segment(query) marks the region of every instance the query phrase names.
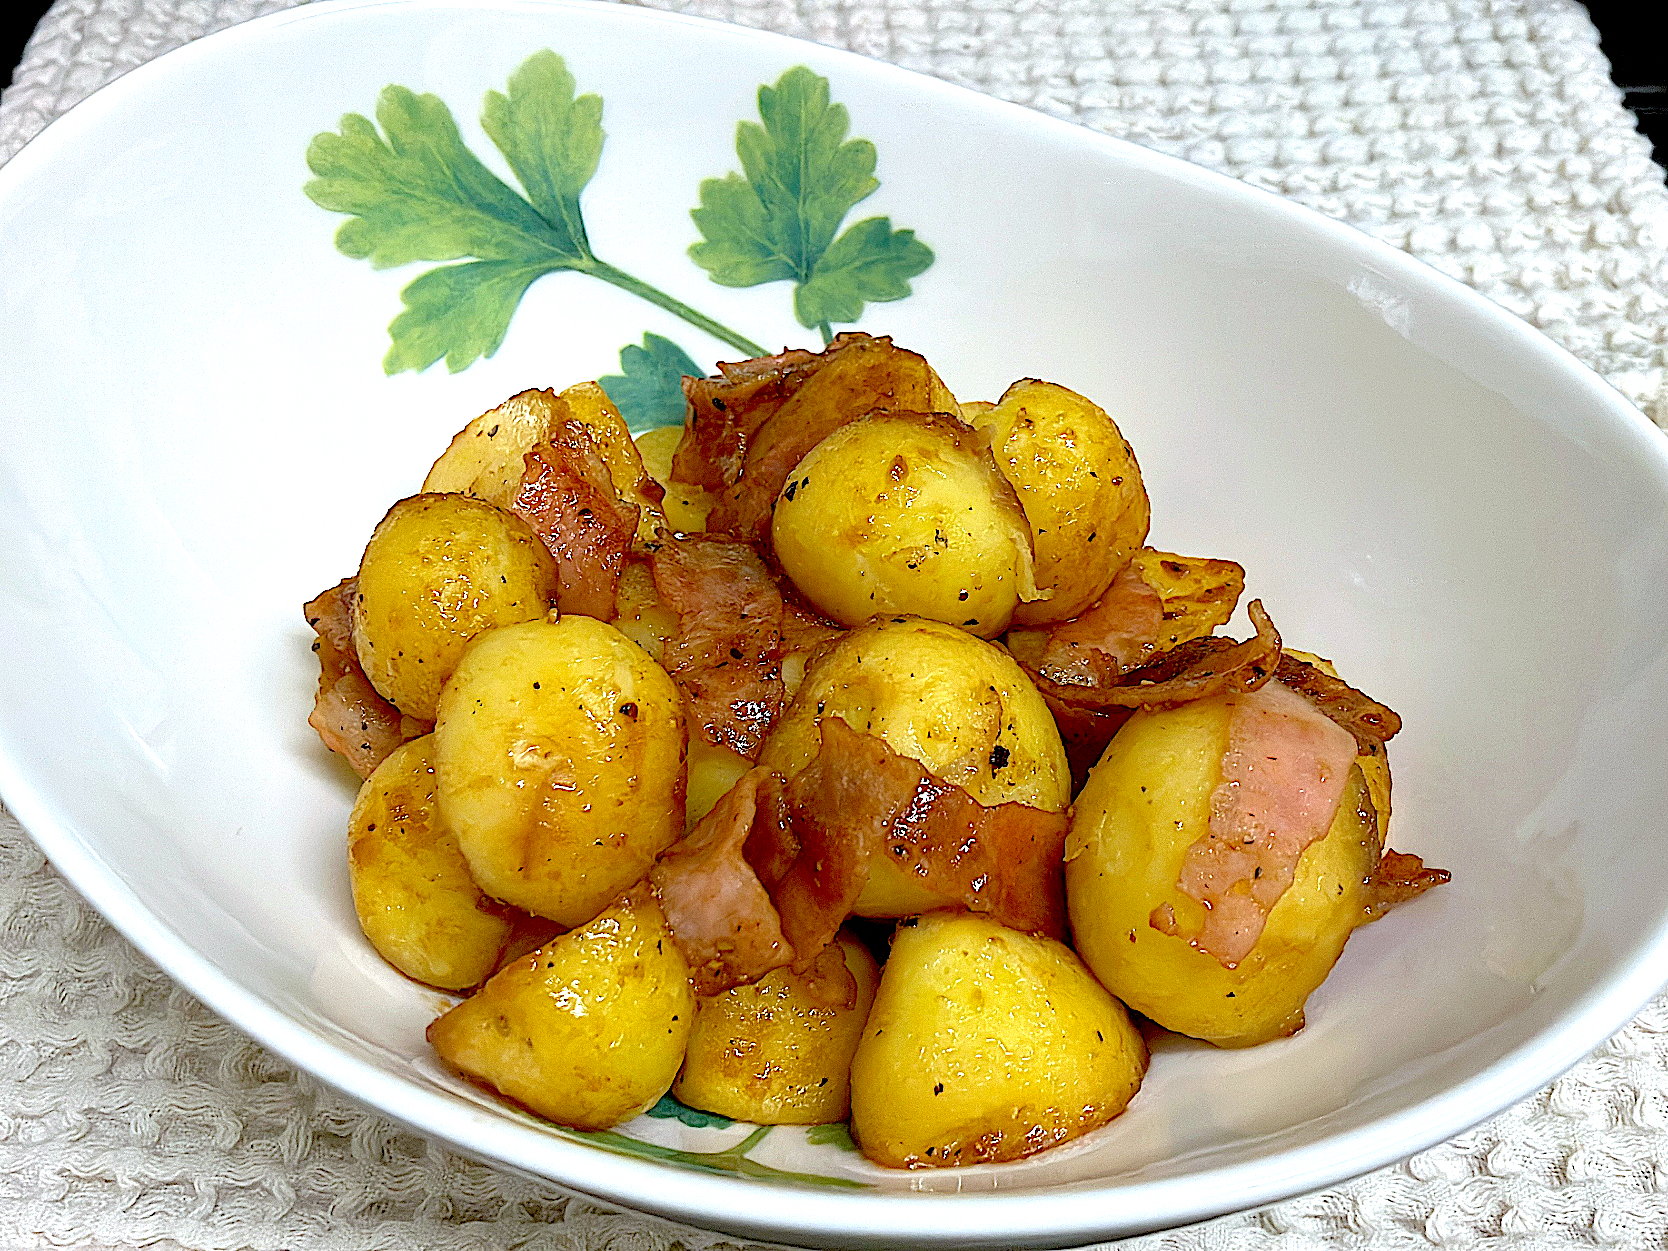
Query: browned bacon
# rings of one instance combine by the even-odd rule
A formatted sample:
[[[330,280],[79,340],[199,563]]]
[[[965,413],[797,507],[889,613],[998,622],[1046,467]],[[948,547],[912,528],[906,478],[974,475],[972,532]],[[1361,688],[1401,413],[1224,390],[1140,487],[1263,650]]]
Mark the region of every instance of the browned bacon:
[[[1123,674],[1116,685],[1078,686],[1055,681],[1027,665],[1039,690],[1046,696],[1072,708],[1096,710],[1115,708],[1169,707],[1221,693],[1243,693],[1259,688],[1273,675],[1281,657],[1281,639],[1258,599],[1247,606],[1256,634],[1242,643],[1215,636],[1190,640],[1166,652],[1147,665]]]
[[[1274,681],[1234,699],[1228,721],[1228,746],[1222,760],[1222,780],[1211,796],[1208,832],[1186,850],[1177,887],[1205,906],[1204,926],[1188,940],[1231,970],[1250,953],[1261,935],[1269,913],[1291,885],[1301,853],[1328,833],[1342,797],[1357,750],[1352,736],[1321,713],[1303,696]]]
[[[663,664],[685,694],[692,720],[711,742],[754,759],[783,703],[784,691],[780,668],[784,606],[781,593],[759,556],[750,545],[717,536],[698,535],[664,539],[651,553],[651,570],[657,594],[679,617],[678,632],[666,641]]]
[[[1353,735],[1362,751],[1369,751],[1393,737],[1401,729],[1401,720],[1395,712],[1321,669],[1289,654],[1282,654],[1276,673],[1277,680],[1305,697],[1323,714]]]
[[[1062,863],[1067,817],[1013,802],[986,809],[959,787],[933,777],[915,760],[895,752],[880,738],[854,730],[832,715],[821,722],[822,746],[813,761],[787,785],[787,797],[793,832],[803,843],[793,868],[773,893],[790,936],[803,924],[806,938],[832,933],[854,905],[869,875],[870,856],[885,856],[948,906],[965,906],[1013,928],[1063,937],[1065,926]]]
[[[684,839],[663,855],[650,874],[650,881],[681,951],[690,965],[697,995],[711,995],[754,980],[795,960],[795,948],[784,936],[781,919],[765,886],[743,853],[756,824],[768,827],[782,824],[779,778],[761,767],[745,774]]]
[[[356,578],[346,579],[303,606],[306,619],[318,636],[313,645],[322,669],[314,709],[307,720],[330,750],[343,757],[362,778],[368,777],[387,756],[405,742],[429,732],[433,725],[405,715],[375,691],[360,666],[352,639],[351,608],[356,591]]]
[[[673,459],[672,478],[716,491],[733,485],[739,477],[751,437],[804,381],[826,362],[826,356],[795,349],[772,356],[735,363],[719,363],[715,377],[682,379],[687,408],[685,431]]]
[[[1163,600],[1130,563],[1119,572],[1101,599],[1077,618],[1049,626],[1037,667],[1056,683],[1087,686],[1115,684],[1122,674],[1146,665],[1159,648],[1164,629]]]
[[[525,471],[509,508],[530,524],[555,559],[559,582],[556,604],[559,611],[610,620],[615,616],[618,581],[638,524],[638,507],[619,498],[602,453],[588,427],[572,418],[553,424],[546,441],[535,446],[525,455]]]
[[[1387,849],[1382,854],[1373,876],[1369,881],[1367,912],[1370,920],[1376,920],[1395,907],[1419,896],[1432,887],[1448,882],[1451,878],[1450,871],[1425,867],[1420,856]]]

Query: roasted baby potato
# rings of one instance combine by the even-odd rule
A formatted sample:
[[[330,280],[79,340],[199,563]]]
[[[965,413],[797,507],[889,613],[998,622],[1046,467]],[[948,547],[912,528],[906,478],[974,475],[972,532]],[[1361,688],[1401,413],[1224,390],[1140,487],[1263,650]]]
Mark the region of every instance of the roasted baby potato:
[[[567,926],[582,925],[639,878],[684,829],[685,735],[681,697],[666,672],[616,628],[593,619],[569,615],[555,622],[530,622],[489,632],[467,650],[441,696],[434,739],[440,810],[463,850],[474,878],[488,894]]]
[[[818,1002],[804,976],[782,967],[755,983],[700,1000],[683,1068],[672,1090],[678,1099],[691,1106],[757,1124],[817,1124],[844,1120],[848,1114],[851,1059],[868,1016],[880,972],[873,957],[860,942],[842,934],[837,943],[857,987],[852,1004],[828,1006]]]
[[[698,734],[691,737],[688,754],[688,783],[686,801],[686,827],[691,828],[714,807],[742,775],[753,767],[753,762],[728,747],[709,742],[704,735]]]
[[[352,615],[353,638],[360,664],[375,689],[404,713],[426,721],[433,720],[440,690],[470,640],[487,628],[543,618],[558,586],[554,560],[532,529],[517,516],[484,501],[457,494],[423,494],[395,503],[374,531],[362,557]]]
[[[1014,1160],[1084,1134],[1121,1113],[1141,1084],[1148,1058],[1145,1044],[1122,1005],[1101,986],[1065,944],[1016,932],[973,914],[936,912],[900,925],[851,1069],[851,1130],[867,1157],[890,1167],[941,1167]]]
[[[473,881],[456,838],[438,819],[431,734],[398,747],[363,783],[349,819],[348,849],[352,894],[361,929],[379,954],[404,975],[445,990],[463,990],[480,984],[494,969],[513,929],[508,910],[488,899]]]
[[[1353,767],[1329,833],[1302,852],[1291,887],[1274,903],[1256,947],[1231,970],[1181,936],[1198,930],[1203,905],[1177,888],[1186,851],[1209,829],[1211,797],[1221,780],[1230,708],[1221,696],[1159,712],[1139,711],[1118,731],[1076,802],[1067,847],[1067,899],[1077,948],[1101,982],[1124,1002],[1166,1028],[1228,1047],[1250,1045],[1292,1033],[1303,1024],[1303,1004],[1334,966],[1352,929],[1369,919],[1367,886],[1382,848],[1375,814],[1360,764]],[[1170,906],[1182,934],[1170,935],[1154,927],[1155,910]]]
[[[455,437],[430,470],[422,485],[425,492],[464,493],[507,508],[517,493],[525,467],[524,456],[564,420],[577,420],[588,428],[595,439],[618,497],[640,507],[638,533],[643,539],[652,538],[661,516],[659,502],[632,435],[616,407],[596,382],[582,382],[558,394],[548,390],[527,390],[469,422]]]
[[[1034,685],[1007,653],[952,626],[916,618],[886,618],[845,635],[814,660],[764,746],[759,763],[792,778],[821,750],[821,718],[830,715],[884,740],[893,751],[919,761],[932,775],[959,786],[985,807],[1016,801],[1050,812],[1063,812],[1070,800],[1070,773],[1055,721]],[[856,909],[860,916],[906,916],[943,903],[887,861],[877,860]]]
[[[581,1130],[604,1130],[649,1108],[669,1089],[682,1061],[696,1009],[688,968],[656,902],[646,895],[616,905],[583,927],[560,936],[494,976],[476,995],[450,1010],[430,1025],[427,1036],[439,1054],[459,1069],[550,1120]]]
[[[1031,530],[1013,489],[997,470],[981,440],[955,418],[940,414],[874,413],[830,433],[799,462],[777,500],[770,530],[777,559],[796,587],[823,614],[847,626],[857,626],[875,614],[912,614],[950,623],[986,639],[1003,632],[1021,601],[1038,595],[1033,579]]]
[[[648,562],[639,556],[625,561],[616,592],[616,617],[612,623],[660,664],[663,658],[666,641],[678,632],[679,624],[678,614],[663,603],[656,590]]]
[[[1017,605],[1013,620],[1024,625],[1071,619],[1096,601],[1147,537],[1150,513],[1148,499],[1134,454],[1108,413],[1082,396],[1055,384],[1029,379],[1014,383],[992,409],[970,415],[977,429],[988,437],[997,465],[1016,490],[1034,532],[1037,585],[1051,595]]]
[[[695,533],[705,531],[707,517],[717,501],[715,496],[700,486],[674,481],[672,475],[672,459],[683,433],[682,427],[668,426],[648,431],[637,437],[636,442],[646,470],[664,489],[665,495],[661,506],[667,524],[674,533]]]

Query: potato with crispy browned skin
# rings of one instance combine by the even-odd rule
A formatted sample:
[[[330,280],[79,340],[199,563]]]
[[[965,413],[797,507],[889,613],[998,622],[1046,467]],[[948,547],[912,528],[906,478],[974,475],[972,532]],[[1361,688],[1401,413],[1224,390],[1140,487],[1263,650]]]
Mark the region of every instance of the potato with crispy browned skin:
[[[889,1167],[944,1167],[1015,1160],[1093,1130],[1122,1112],[1141,1084],[1147,1062],[1147,1047],[1125,1011],[1063,943],[1019,933],[976,915],[936,912],[900,925],[851,1069],[852,1134],[867,1157]]]
[[[495,975],[476,995],[450,1010],[429,1026],[428,1038],[440,1055],[463,1072],[558,1123],[585,1130],[603,1130],[652,1106],[670,1087],[682,1060],[696,1009],[687,966],[657,904],[647,893],[616,905],[581,928],[565,933]]]

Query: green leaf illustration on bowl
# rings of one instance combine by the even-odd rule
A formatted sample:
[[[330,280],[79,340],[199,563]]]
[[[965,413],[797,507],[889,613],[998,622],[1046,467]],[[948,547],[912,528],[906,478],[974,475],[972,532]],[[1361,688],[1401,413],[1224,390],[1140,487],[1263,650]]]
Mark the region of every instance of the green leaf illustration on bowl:
[[[723,286],[747,287],[775,281],[794,281],[794,313],[803,327],[820,329],[825,343],[832,339],[832,324],[857,322],[866,303],[898,300],[912,293],[908,281],[932,265],[934,253],[909,230],[892,228],[889,217],[869,217],[836,236],[848,212],[877,189],[875,146],[866,139],[848,139],[849,115],[844,106],[831,101],[828,81],[802,65],[786,72],[774,86],[761,86],[757,95],[761,123],[739,122],[735,146],[744,172],[704,181],[692,215],[705,240],[691,246],[689,255]]]
[[[497,352],[526,290],[542,276],[563,271],[589,275],[648,301],[747,356],[764,356],[763,346],[594,253],[580,199],[597,172],[605,142],[602,97],[581,94],[562,57],[547,48],[531,55],[509,76],[507,92],[486,93],[480,123],[521,185],[519,191],[494,174],[463,141],[449,106],[436,96],[391,83],[378,94],[375,123],[356,112],[343,116],[338,130],[318,133],[308,145],[306,194],[322,208],[349,215],[336,234],[336,248],[379,269],[421,262],[442,262],[405,286],[383,365],[387,374],[424,370],[442,359],[454,374]],[[835,237],[850,208],[876,190],[875,149],[867,140],[847,138],[848,111],[830,99],[828,81],[801,65],[759,91],[760,123],[740,122],[736,146],[745,174],[705,181],[693,216],[704,237],[689,253],[719,284],[742,287],[792,279],[796,318],[830,339],[833,325],[856,322],[867,303],[901,299],[934,258],[930,249],[883,217],[862,220]],[[666,370],[698,365],[668,340],[653,335],[622,352],[622,374],[614,377],[632,426],[667,424]]]
[[[681,380],[685,376],[701,376],[704,372],[696,362],[675,343],[659,335],[646,332],[642,345],[628,345],[620,350],[621,374],[603,376],[597,380],[633,431],[684,423],[685,401]]]
[[[725,1128],[735,1123],[732,1118],[696,1109],[682,1103],[668,1092],[654,1105],[643,1114],[657,1119],[675,1119],[688,1126],[695,1128]]]
[[[868,1184],[855,1179],[779,1169],[751,1159],[748,1154],[768,1136],[773,1127],[760,1125],[732,1146],[713,1152],[697,1152],[640,1141],[614,1131],[565,1131],[569,1136],[621,1155],[676,1163],[699,1171],[741,1176],[764,1181],[846,1189],[865,1188]]]

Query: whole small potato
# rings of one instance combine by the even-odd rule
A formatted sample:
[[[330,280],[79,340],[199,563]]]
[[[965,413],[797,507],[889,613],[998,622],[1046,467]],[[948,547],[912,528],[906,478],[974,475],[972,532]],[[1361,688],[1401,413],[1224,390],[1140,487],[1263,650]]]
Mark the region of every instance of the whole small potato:
[[[790,778],[811,762],[821,747],[821,719],[828,715],[884,740],[894,752],[914,759],[936,777],[959,786],[986,808],[1013,801],[1051,812],[1063,812],[1070,801],[1070,771],[1055,720],[1035,686],[1005,651],[952,626],[916,618],[885,618],[840,637],[810,664],[804,679],[761,750],[760,763]],[[888,860],[876,859],[855,910],[865,916],[907,916],[944,904]]]
[[[1352,929],[1368,920],[1366,880],[1373,874],[1380,848],[1377,821],[1360,765],[1352,766],[1342,801],[1327,835],[1302,852],[1292,884],[1270,910],[1261,936],[1249,955],[1229,970],[1215,956],[1193,948],[1184,936],[1163,933],[1150,922],[1156,909],[1169,904],[1183,934],[1195,932],[1203,906],[1177,886],[1186,852],[1209,828],[1211,796],[1220,782],[1231,707],[1223,696],[1159,712],[1139,711],[1118,731],[1076,801],[1067,850],[1066,883],[1073,934],[1079,952],[1107,989],[1163,1027],[1226,1047],[1250,1045],[1290,1034],[1303,1024],[1303,1004],[1333,968]]]
[[[655,900],[647,896],[618,904],[583,927],[560,936],[496,974],[476,995],[448,1011],[429,1026],[428,1039],[445,1060],[544,1117],[579,1130],[604,1130],[652,1106],[669,1089],[681,1063],[696,1013],[688,967]]]
[[[440,698],[434,741],[440,811],[457,838],[476,882],[490,895],[567,926],[581,925],[641,877],[684,828],[685,736],[681,697],[668,675],[620,631],[594,619],[569,615],[556,622],[541,621],[500,628],[481,637],[466,651]]]
[[[1149,525],[1149,504],[1135,455],[1108,414],[1086,398],[1056,384],[1029,379],[1014,383],[992,409],[970,413],[972,424],[989,437],[998,468],[1014,486],[1033,529],[1037,586],[1053,592],[1049,597],[1018,605],[1013,620],[1022,625],[1071,619],[1098,600],[1117,573],[1145,541]]]
[[[518,517],[491,504],[461,495],[424,493],[395,503],[373,532],[362,559],[352,611],[353,640],[360,664],[375,690],[404,713],[426,721],[434,720],[440,690],[470,640],[487,628],[543,618],[558,588],[554,560],[530,527]]]
[[[844,1006],[820,1005],[809,989],[806,978],[786,968],[777,969],[759,981],[699,1000],[695,1025],[674,1094],[685,1104],[756,1124],[819,1124],[844,1120],[848,1113],[850,1064],[873,1000],[880,971],[868,949],[844,934],[836,941],[856,985],[855,1002]]]
[[[1067,946],[1054,940],[1026,935],[975,915],[937,912],[899,926],[851,1071],[851,1130],[866,1157],[890,1167],[956,1166],[1014,1160],[1084,1134],[1121,1113],[1141,1084],[1148,1058],[1145,1044],[1125,1010],[1094,978]]]
[[[348,848],[352,894],[361,929],[379,954],[399,971],[418,981],[446,990],[463,990],[480,984],[493,970],[513,930],[508,910],[488,899],[472,879],[457,840],[438,818],[431,735],[424,735],[397,748],[363,783],[349,819]]]
[[[802,594],[826,616],[852,627],[877,614],[907,613],[950,623],[986,639],[1004,631],[1022,599],[1034,596],[1031,531],[1013,489],[992,464],[989,451],[958,419],[940,414],[875,413],[841,427],[818,443],[798,464],[777,499],[770,532],[778,561]]]

